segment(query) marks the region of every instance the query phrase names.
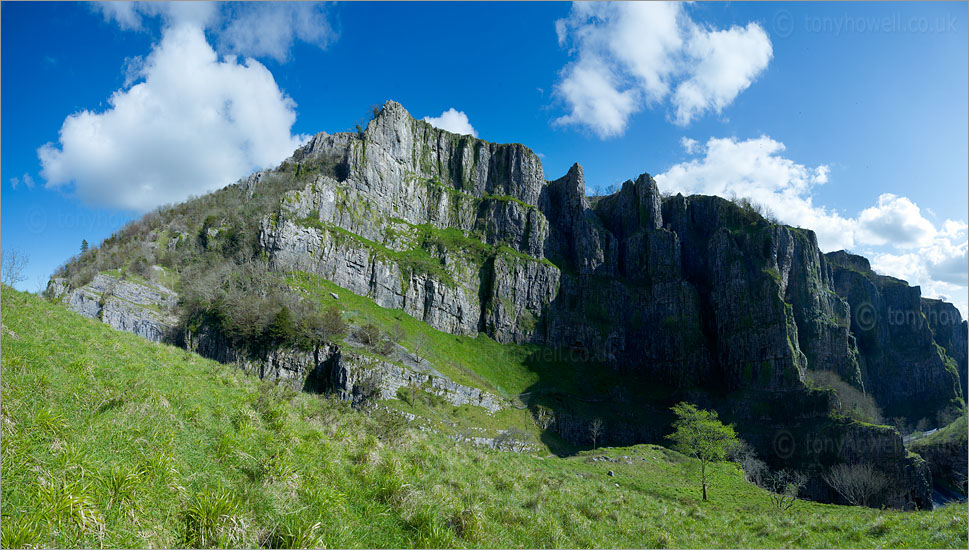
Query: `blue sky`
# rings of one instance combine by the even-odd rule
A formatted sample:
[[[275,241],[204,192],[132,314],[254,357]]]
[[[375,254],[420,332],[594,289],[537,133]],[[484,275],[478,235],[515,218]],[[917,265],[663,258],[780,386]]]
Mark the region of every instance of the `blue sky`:
[[[549,180],[563,175],[574,161],[583,164],[589,189],[605,189],[646,171],[656,176],[662,190],[748,196],[770,208],[783,222],[815,228],[825,251],[844,247],[869,256],[878,270],[921,284],[926,295],[950,297],[966,314],[966,230],[969,171],[967,4],[925,3],[582,5],[563,3],[438,3],[166,6],[4,2],[2,6],[2,164],[2,245],[31,255],[24,289],[41,289],[55,267],[77,251],[82,238],[96,244],[146,209],[215,189],[258,168],[277,164],[308,134],[348,130],[365,119],[370,105],[397,99],[416,117],[438,117],[452,108],[458,115],[437,122],[446,126],[463,116],[479,137],[492,141],[524,143],[540,154]]]

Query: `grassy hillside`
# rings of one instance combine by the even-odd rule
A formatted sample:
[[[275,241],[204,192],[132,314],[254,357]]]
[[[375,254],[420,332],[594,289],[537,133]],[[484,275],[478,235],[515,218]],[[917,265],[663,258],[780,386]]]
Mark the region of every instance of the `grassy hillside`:
[[[465,426],[495,430],[515,427],[533,435],[535,442],[542,442],[559,452],[571,453],[576,449],[550,432],[541,433],[525,404],[543,405],[589,419],[600,416],[609,425],[628,423],[631,419],[652,426],[656,433],[667,431],[672,418],[666,408],[657,409],[655,403],[674,404],[680,393],[653,380],[641,379],[628,372],[621,373],[601,363],[589,360],[570,350],[554,350],[538,345],[500,344],[481,332],[474,337],[455,335],[440,331],[400,310],[383,308],[367,297],[360,296],[321,277],[306,272],[294,272],[286,280],[304,296],[323,307],[336,306],[344,311],[344,317],[356,326],[372,323],[388,334],[398,325],[406,335],[400,343],[411,352],[421,338],[427,343],[422,355],[438,370],[453,381],[497,394],[518,404],[493,416],[484,415],[478,407],[452,407],[442,404],[389,400],[385,405],[432,420],[443,416],[444,422],[438,422],[440,430],[458,431]],[[623,400],[633,395],[643,398]],[[612,406],[619,401],[622,407]]]
[[[439,435],[415,431],[389,415],[359,413],[325,397],[286,391],[176,348],[153,344],[4,286],[2,296],[2,365],[0,369],[2,428],[2,546],[95,547],[191,546],[470,547],[787,547],[966,547],[966,506],[914,513],[851,508],[800,502],[788,514],[773,510],[765,492],[746,482],[734,464],[717,465],[709,503],[700,502],[690,459],[661,447],[645,446],[587,452],[568,458],[502,453],[457,444]],[[617,462],[591,460],[604,455]]]

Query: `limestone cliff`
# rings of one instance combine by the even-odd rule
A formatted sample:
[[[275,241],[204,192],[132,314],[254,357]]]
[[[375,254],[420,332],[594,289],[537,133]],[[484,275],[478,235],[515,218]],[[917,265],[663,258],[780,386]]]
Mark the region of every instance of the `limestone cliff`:
[[[851,330],[857,341],[859,350],[858,359],[865,387],[875,398],[887,417],[904,417],[914,423],[925,417],[934,425],[937,414],[950,407],[957,408],[963,399],[957,364],[965,365],[965,331],[957,310],[950,305],[952,310],[921,299],[919,287],[910,287],[905,281],[873,273],[866,258],[842,252],[831,253],[826,256],[831,264],[835,291],[846,299],[852,310]],[[944,311],[946,324],[939,322]],[[948,356],[950,350],[958,359]],[[939,333],[938,341],[933,333]]]
[[[411,117],[401,105],[389,101],[363,132],[317,135],[276,169],[257,173],[227,190],[268,204],[250,224],[226,230],[184,222],[178,206],[164,213],[169,227],[149,229],[148,235],[174,250],[234,250],[249,238],[272,271],[283,276],[295,271],[315,274],[387,308],[399,309],[443,331],[458,335],[484,333],[499,342],[537,344],[547,348],[574,350],[619,372],[635,374],[719,408],[775,467],[801,467],[812,473],[812,497],[831,499],[821,481],[822,468],[844,461],[872,460],[896,482],[895,503],[930,505],[928,466],[897,448],[897,432],[831,416],[830,394],[804,384],[810,370],[829,371],[873,398],[889,417],[932,418],[963,399],[966,376],[966,324],[949,304],[920,298],[919,288],[872,272],[865,259],[843,253],[821,254],[813,231],[770,223],[750,208],[715,196],[663,197],[649,173],[624,183],[618,193],[592,201],[586,196],[583,170],[577,163],[561,178],[547,181],[539,158],[524,145],[492,143],[443,131]],[[329,342],[308,353],[277,349],[253,358],[227,344],[215,327],[202,325],[186,332],[184,343],[202,353],[267,376],[310,386],[321,384],[350,398],[364,390],[371,372],[381,372],[377,393],[389,399],[402,384],[428,385],[454,403],[473,402],[491,411],[500,406],[493,396],[416,369],[355,356]],[[65,295],[78,312],[158,340],[174,325],[175,294],[156,286],[113,283],[101,275],[77,288],[65,288],[61,278],[51,281],[52,294]],[[575,413],[564,411],[554,426],[566,439],[575,435]],[[634,443],[644,436],[633,420],[614,431]],[[776,434],[789,434],[798,447],[795,452],[778,452]],[[834,450],[812,453],[809,438],[821,439]],[[855,451],[862,443],[878,450],[862,456]],[[899,314],[915,323],[894,323]]]

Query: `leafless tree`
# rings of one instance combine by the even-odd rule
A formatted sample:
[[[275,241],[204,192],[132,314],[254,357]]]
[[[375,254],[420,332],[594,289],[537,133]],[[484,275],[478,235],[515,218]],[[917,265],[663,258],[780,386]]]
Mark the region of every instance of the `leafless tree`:
[[[430,342],[426,334],[420,333],[415,337],[414,343],[413,354],[417,363],[419,365],[426,355],[430,347]]]
[[[782,470],[774,472],[769,472],[765,474],[765,485],[772,503],[779,511],[788,511],[795,503],[800,490],[806,485],[807,478],[803,473],[786,470]]]
[[[746,480],[759,486],[764,486],[765,476],[767,472],[767,467],[765,463],[757,457],[756,453],[752,447],[745,441],[741,439],[732,452],[732,459],[740,465]]]
[[[381,330],[374,324],[369,322],[357,328],[355,335],[360,342],[367,346],[372,348],[377,346],[381,339]]]
[[[398,344],[406,338],[407,334],[400,321],[396,321],[387,335],[389,340],[394,344]]]
[[[589,435],[592,440],[593,444],[593,448],[595,449],[598,441],[604,431],[604,424],[601,418],[597,417],[590,423],[589,428]]]
[[[885,475],[877,470],[870,464],[842,464],[834,467],[824,476],[825,481],[852,505],[861,506],[868,506],[872,504],[875,498],[887,488],[889,481]]]
[[[29,255],[18,250],[2,250],[2,282],[9,286],[13,286],[26,279],[24,272],[29,261]]]

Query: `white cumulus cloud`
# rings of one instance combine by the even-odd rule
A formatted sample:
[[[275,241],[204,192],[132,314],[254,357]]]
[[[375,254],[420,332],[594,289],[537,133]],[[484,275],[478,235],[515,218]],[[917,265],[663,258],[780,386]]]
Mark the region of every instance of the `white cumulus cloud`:
[[[629,117],[644,108],[671,101],[674,112],[672,119],[676,124],[685,125],[708,111],[720,113],[765,70],[773,54],[772,45],[764,29],[756,23],[719,29],[696,23],[689,17],[683,4],[671,2],[635,2],[597,3],[575,2],[568,18],[555,21],[560,46],[569,46],[573,61],[562,69],[555,93],[567,103],[569,113],[555,120],[555,124],[575,124],[587,127],[603,138],[620,135],[624,132]]]
[[[207,41],[202,28],[195,23],[176,23],[166,28],[161,41],[135,70],[139,82],[117,91],[108,99],[109,108],[102,112],[86,110],[68,116],[60,129],[59,144],[47,143],[38,151],[47,188],[71,187],[88,203],[140,211],[215,190],[257,169],[275,165],[292,153],[305,138],[290,134],[296,115],[294,102],[279,89],[271,73],[262,64],[250,58],[240,61],[232,55],[221,59]]]
[[[707,194],[728,197],[746,197],[765,207],[783,223],[812,229],[817,233],[820,248],[826,252],[841,249],[856,249],[868,255],[875,270],[921,286],[924,296],[945,298],[953,302],[966,316],[969,298],[969,265],[967,261],[967,236],[969,229],[965,221],[945,220],[939,227],[923,216],[922,211],[911,199],[886,193],[879,196],[875,204],[850,217],[814,203],[812,191],[816,186],[828,183],[830,171],[826,165],[807,166],[783,157],[784,144],[765,136],[753,139],[711,138],[703,145],[685,137],[680,141],[686,151],[697,158],[676,164],[655,178],[661,190],[686,194]]]
[[[877,204],[862,211],[858,219],[859,230],[863,233],[862,237],[867,243],[877,245],[889,244],[902,248],[911,248],[929,245],[936,233],[936,229],[930,221],[923,217],[918,206],[906,197],[899,197],[893,194],[887,193],[879,196]]]
[[[466,114],[462,111],[458,111],[453,108],[450,108],[437,117],[424,117],[423,120],[438,128],[457,134],[477,136],[477,132],[470,123]]]

